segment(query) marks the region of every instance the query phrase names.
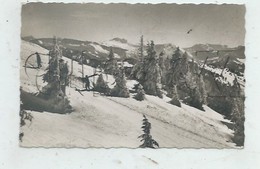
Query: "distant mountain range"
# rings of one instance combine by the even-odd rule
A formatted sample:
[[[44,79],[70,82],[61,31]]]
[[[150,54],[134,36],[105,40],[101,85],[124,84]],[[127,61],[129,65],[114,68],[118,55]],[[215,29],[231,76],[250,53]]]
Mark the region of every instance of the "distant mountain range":
[[[60,43],[60,47],[64,56],[78,60],[81,58],[82,52],[85,58],[85,59],[89,60],[93,62],[101,62],[107,59],[107,57],[110,51],[110,47],[112,47],[115,57],[119,60],[123,60],[127,59],[134,60],[137,58],[137,50],[138,46],[128,43],[127,40],[118,38],[111,39],[111,40],[100,43],[88,41],[84,41],[72,39],[65,39],[67,38],[60,40],[57,41]],[[27,36],[29,37],[23,37],[22,39],[29,42],[34,43],[49,50],[52,49],[53,45],[53,38],[41,38],[37,39],[31,36]]]
[[[107,59],[111,47],[112,48],[115,56],[118,60],[127,61],[132,64],[136,63],[138,56],[138,44],[133,44],[129,43],[126,39],[118,38],[114,38],[108,41],[105,41],[100,43],[88,41],[84,41],[72,39],[65,39],[60,40],[59,42],[64,56],[71,58],[75,60],[80,60],[82,53],[85,57],[85,59],[89,61],[90,65],[94,66]],[[203,63],[208,55],[207,64],[220,68],[223,67],[229,56],[229,60],[226,66],[230,71],[239,75],[242,75],[244,71],[245,53],[244,55],[245,47],[243,46],[239,46],[234,48],[230,48],[226,45],[214,44],[197,44],[189,48],[180,49],[184,52],[186,51],[191,58],[200,63]],[[53,38],[41,38],[37,39],[32,36],[28,36],[26,37],[22,37],[23,40],[37,44],[49,50],[53,47]],[[171,56],[177,48],[175,45],[167,43],[169,44],[155,44],[155,49],[158,55],[162,54],[165,56]]]

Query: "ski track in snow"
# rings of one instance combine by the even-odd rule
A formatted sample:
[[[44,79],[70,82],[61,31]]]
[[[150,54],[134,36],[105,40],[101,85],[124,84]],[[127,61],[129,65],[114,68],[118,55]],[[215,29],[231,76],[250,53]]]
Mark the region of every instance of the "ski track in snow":
[[[182,108],[177,107],[167,103],[171,99],[166,97],[162,99],[154,96],[146,95],[146,100],[141,102],[134,99],[132,93],[130,98],[107,97],[93,92],[82,92],[83,96],[78,93],[74,88],[67,87],[67,95],[74,110],[71,114],[54,114],[56,113],[30,111],[34,117],[32,123],[28,123],[21,128],[25,134],[23,140],[20,145],[24,147],[103,147],[107,148],[112,147],[122,147],[137,148],[141,143],[137,137],[142,134],[141,128],[143,116],[141,115],[145,114],[152,125],[151,133],[154,139],[163,147],[190,148],[230,148],[235,147],[234,143],[227,142],[234,133],[221,122],[231,123],[222,116],[206,106],[204,107],[206,111],[204,112],[189,106],[182,104]],[[27,56],[37,51],[43,53],[48,53],[48,50],[44,49],[37,45],[22,41],[21,52],[21,67],[20,71],[21,85],[24,90],[33,93],[37,92],[34,75],[43,73],[47,66],[48,61],[48,57],[42,56],[43,66],[41,70],[27,69],[29,77],[25,73],[23,66]],[[73,63],[73,76],[77,77],[81,77],[81,65],[75,62]],[[110,75],[103,75],[105,80],[112,89],[114,78]],[[95,72],[92,67],[84,65],[84,74],[91,75]],[[83,85],[80,81],[72,80],[73,87],[79,87]],[[132,87],[138,82],[132,80],[127,82],[128,89]],[[62,58],[70,64],[70,59],[64,57]],[[96,81],[98,77],[92,77],[90,81]],[[39,78],[39,87],[44,85]]]

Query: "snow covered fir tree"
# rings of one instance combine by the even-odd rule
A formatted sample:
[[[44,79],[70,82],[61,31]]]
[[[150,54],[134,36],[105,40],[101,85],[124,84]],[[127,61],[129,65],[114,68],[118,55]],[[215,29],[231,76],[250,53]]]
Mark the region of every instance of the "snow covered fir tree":
[[[106,61],[104,67],[105,65],[104,71],[105,73],[113,75],[116,71],[117,73],[118,67],[117,61],[114,55],[113,49],[114,48],[110,47],[110,51],[108,56],[108,60]]]
[[[137,72],[136,74],[137,78],[142,85],[146,94],[148,94],[160,97],[161,98],[163,97],[161,89],[162,86],[161,81],[161,70],[159,66],[159,58],[154,48],[154,43],[152,40],[147,46],[147,55],[144,56],[143,61],[142,63],[141,61],[140,67]]]
[[[178,47],[177,48],[171,58],[169,59],[168,70],[165,76],[166,76],[166,90],[168,91],[168,95],[172,97],[171,103],[177,106],[181,106],[179,101],[181,96],[182,101],[187,104],[197,108],[203,110],[203,106],[202,108],[203,103],[206,103],[206,96],[205,86],[203,82],[203,77],[199,75],[199,67],[195,64],[193,60],[189,60],[187,52],[182,53]],[[180,93],[180,98],[179,96]]]
[[[181,66],[183,65],[181,63],[180,65],[181,59],[180,49],[178,47],[172,56],[170,60],[168,57],[169,61],[168,70],[165,75],[166,82],[165,82],[167,87],[166,88],[168,92],[168,95],[172,97],[172,99],[170,102],[170,103],[179,107],[181,106],[179,99],[177,87],[178,82],[179,82],[181,77],[179,76],[183,75],[184,72],[185,74],[185,66]]]
[[[98,77],[97,81],[94,87],[94,90],[101,93],[108,95],[110,95],[110,90],[111,90],[105,81],[103,77],[103,74],[100,74]]]
[[[126,85],[126,81],[125,77],[124,68],[122,67],[118,67],[120,68],[117,68],[113,74],[114,74],[115,81],[116,85],[114,87],[111,91],[111,95],[114,96],[120,97],[124,97],[126,98],[130,96],[129,90]]]
[[[47,71],[43,76],[43,81],[48,83],[47,84],[47,85],[43,87],[41,92],[40,92],[38,96],[43,99],[48,100],[49,104],[47,109],[50,111],[60,113],[68,113],[72,111],[72,108],[68,99],[66,96],[66,85],[67,87],[69,81],[68,78],[68,66],[66,62],[65,64],[62,58],[62,52],[58,45],[57,38],[53,38],[54,45],[53,43],[53,48],[49,53],[50,59],[48,64]]]
[[[139,83],[136,87],[136,95],[134,97],[136,100],[141,101],[145,99],[145,93],[143,89],[143,86],[140,84]]]
[[[134,66],[131,72],[131,75],[129,75],[133,78],[139,80],[137,81],[142,81],[144,77],[144,61],[143,63],[144,59],[144,49],[143,38],[143,34],[140,39],[140,44],[138,48],[138,52],[137,55],[138,61]]]

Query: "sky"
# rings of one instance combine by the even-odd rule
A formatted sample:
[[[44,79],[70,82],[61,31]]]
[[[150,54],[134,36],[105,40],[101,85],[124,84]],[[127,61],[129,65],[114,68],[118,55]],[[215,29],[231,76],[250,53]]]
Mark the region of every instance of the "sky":
[[[29,3],[22,6],[22,22],[21,35],[22,37],[31,35],[37,38],[49,38],[55,36],[62,38],[68,38],[99,42],[106,41],[117,37],[126,39],[131,43],[138,43],[142,34],[144,37],[144,41],[153,40],[156,44],[171,43],[181,47],[189,47],[196,44],[218,44],[227,45],[233,47],[240,45],[244,45],[245,33],[245,6],[241,5],[197,5],[187,4],[183,5],[171,4],[103,4],[88,3],[86,4],[38,3]],[[191,29],[193,30],[188,34],[186,33]]]

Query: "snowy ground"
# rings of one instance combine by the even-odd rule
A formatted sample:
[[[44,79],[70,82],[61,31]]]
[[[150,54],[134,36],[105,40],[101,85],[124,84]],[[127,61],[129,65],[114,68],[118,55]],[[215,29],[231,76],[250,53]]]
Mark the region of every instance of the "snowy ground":
[[[215,79],[222,83],[227,85],[229,86],[233,86],[234,84],[235,78],[237,78],[238,83],[239,83],[242,90],[244,90],[244,88],[245,84],[244,79],[245,81],[244,76],[239,76],[234,73],[230,72],[226,67],[224,70],[224,72],[222,69],[218,68],[214,68],[213,66],[204,65],[204,70],[205,69],[210,71],[216,74],[221,75],[221,73],[222,73],[222,77],[220,76],[216,78]],[[201,68],[203,65],[201,64],[200,64]],[[222,72],[223,71],[223,74]]]
[[[101,96],[100,94],[91,92],[83,92],[83,96],[76,92],[73,87],[83,85],[73,80],[72,87],[67,87],[67,95],[74,109],[71,114],[56,114],[47,112],[39,113],[41,112],[30,111],[34,117],[32,123],[28,123],[20,129],[24,132],[24,137],[21,146],[28,147],[124,147],[137,148],[141,143],[137,137],[142,134],[141,128],[143,116],[141,115],[145,114],[152,125],[151,133],[153,137],[160,145],[160,147],[193,148],[231,148],[236,146],[232,143],[228,142],[233,132],[224,125],[221,121],[230,122],[225,120],[222,115],[205,106],[205,112],[199,110],[189,106],[182,104],[182,108],[177,107],[167,103],[170,99],[165,96],[163,100],[157,97],[147,95],[145,101],[140,102],[132,98],[122,98]],[[36,45],[22,41],[21,52],[21,85],[24,90],[30,92],[38,92],[35,83],[35,75],[43,73],[48,61],[48,57],[41,57],[44,63],[42,70],[27,69],[28,77],[25,73],[24,67],[24,62],[27,56],[37,51],[41,53],[48,53],[48,51]],[[74,62],[73,71],[73,76],[81,76],[81,65]],[[84,74],[92,75],[94,70],[88,66],[84,66]],[[111,87],[114,80],[113,77],[108,75],[105,79]],[[130,88],[136,81],[128,81],[127,86]],[[39,78],[38,82],[39,86],[44,85]],[[70,64],[70,60],[66,58],[62,58]],[[98,77],[90,79],[94,82]]]

